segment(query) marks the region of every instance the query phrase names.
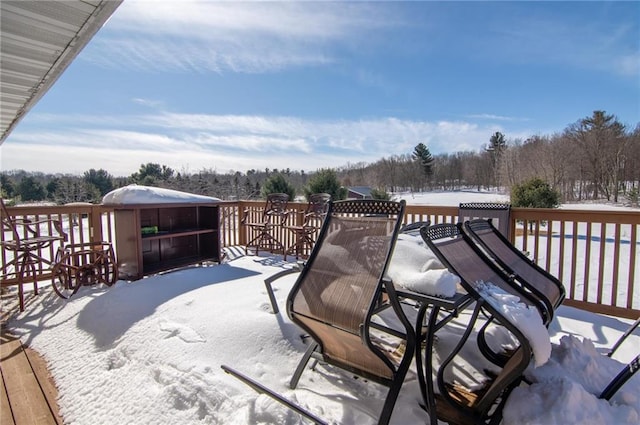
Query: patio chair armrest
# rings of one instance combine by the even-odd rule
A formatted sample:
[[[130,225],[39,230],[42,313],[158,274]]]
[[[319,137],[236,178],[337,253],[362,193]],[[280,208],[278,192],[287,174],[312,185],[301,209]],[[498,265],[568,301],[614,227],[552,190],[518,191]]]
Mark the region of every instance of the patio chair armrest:
[[[259,208],[246,208],[242,210],[242,218],[240,222],[242,224],[246,224],[249,219],[250,215],[250,213],[257,213],[259,214],[260,218],[259,220],[263,220],[264,210],[265,209],[261,207]],[[254,215],[255,218],[255,214]]]
[[[270,223],[282,226],[286,224],[292,211],[285,211],[285,212],[269,215],[267,216]],[[272,222],[272,220],[277,221],[277,223]]]
[[[293,267],[285,269],[275,274],[270,276],[264,280],[265,285],[270,301],[272,308],[273,313],[275,314],[279,313],[279,309],[275,297],[273,290],[272,283],[282,277],[286,276],[290,274],[301,272],[304,266],[304,262],[298,261]]]
[[[68,237],[67,233],[63,229],[62,224],[60,220],[54,219],[33,220],[20,218],[17,218],[13,220],[14,225],[24,227],[26,232],[34,236],[39,235],[38,226],[42,224],[51,224],[64,241],[67,241]]]
[[[62,240],[66,242],[68,240],[68,236],[66,232],[63,230],[62,223],[58,220],[51,220],[51,221],[54,226],[54,227],[59,234],[64,239]]]

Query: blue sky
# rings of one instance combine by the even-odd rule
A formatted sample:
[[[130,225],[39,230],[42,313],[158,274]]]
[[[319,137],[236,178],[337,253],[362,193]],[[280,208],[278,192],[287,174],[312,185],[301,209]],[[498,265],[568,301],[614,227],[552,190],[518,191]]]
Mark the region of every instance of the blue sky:
[[[553,134],[597,110],[605,110],[632,128],[640,122],[640,2],[279,2],[147,1],[125,0],[112,17],[1,146],[1,168],[79,174],[91,168],[103,168],[115,176],[125,176],[137,171],[141,163],[158,162],[183,173],[211,169],[223,172],[270,168],[314,171],[320,168],[375,161],[391,155],[410,154],[417,143],[426,143],[433,154],[481,149],[498,130],[510,140]]]

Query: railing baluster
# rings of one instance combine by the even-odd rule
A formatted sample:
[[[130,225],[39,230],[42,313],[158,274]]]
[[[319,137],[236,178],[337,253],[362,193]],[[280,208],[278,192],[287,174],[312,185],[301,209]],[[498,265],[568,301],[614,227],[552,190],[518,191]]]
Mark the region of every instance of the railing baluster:
[[[565,258],[565,248],[566,240],[564,236],[565,235],[566,223],[563,219],[560,223],[560,229],[559,236],[560,240],[559,258],[561,259]],[[565,261],[558,261],[558,273],[556,276],[562,280],[564,273],[564,269]]]
[[[583,285],[584,291],[582,299],[584,302],[588,301],[588,295],[590,292],[590,283],[591,263],[592,265],[591,256],[591,247],[593,222],[586,222],[586,238],[584,258],[584,270]],[[577,234],[573,237],[577,240]],[[599,269],[603,269],[600,266]]]
[[[619,274],[620,252],[620,247],[621,241],[620,237],[621,233],[620,224],[616,222],[614,233],[613,253],[612,270],[612,305],[618,305],[618,278]],[[605,241],[602,241],[601,244],[605,245]]]
[[[633,305],[633,298],[636,288],[635,282],[635,278],[636,268],[640,268],[640,261],[638,261],[638,254],[637,250],[638,242],[638,235],[637,228],[640,226],[634,225],[631,226],[630,241],[629,264],[629,274],[627,284],[627,298],[626,307],[631,309]],[[637,271],[640,273],[640,270]]]
[[[578,225],[577,221],[572,221],[572,252],[571,267],[570,271],[571,275],[570,279],[571,285],[571,290],[569,293],[569,298],[576,298],[576,270],[577,266],[576,261],[578,257],[578,246],[577,241],[578,229]],[[583,301],[587,301],[584,298]],[[584,281],[583,286],[584,288]]]
[[[600,265],[598,276],[598,282],[600,282],[597,303],[602,305],[603,299],[605,287],[604,277],[605,265],[605,261],[599,263]],[[605,259],[606,237],[606,224],[600,224],[600,246],[599,255],[601,259]],[[615,305],[614,298],[610,298],[610,305]]]

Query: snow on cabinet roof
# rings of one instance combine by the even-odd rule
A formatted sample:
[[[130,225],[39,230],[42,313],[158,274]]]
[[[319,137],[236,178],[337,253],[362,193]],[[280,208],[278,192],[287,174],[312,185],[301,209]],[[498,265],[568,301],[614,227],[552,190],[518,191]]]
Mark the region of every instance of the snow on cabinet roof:
[[[220,202],[219,198],[200,195],[169,189],[132,184],[121,188],[116,189],[108,193],[103,197],[102,204],[107,205],[120,205],[170,203],[215,203]]]

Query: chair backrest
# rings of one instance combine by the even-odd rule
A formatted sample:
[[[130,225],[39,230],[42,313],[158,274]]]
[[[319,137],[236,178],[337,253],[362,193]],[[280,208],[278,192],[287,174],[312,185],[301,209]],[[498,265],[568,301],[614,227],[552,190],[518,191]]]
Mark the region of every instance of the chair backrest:
[[[272,193],[267,195],[265,207],[263,213],[263,218],[266,220],[270,220],[275,217],[282,217],[286,214],[287,206],[289,199],[288,194],[284,193]]]
[[[470,203],[460,203],[458,221],[461,222],[468,220],[479,218],[493,218],[497,220],[499,230],[505,237],[510,238],[510,213],[511,205],[507,203],[475,202]]]
[[[428,220],[414,222],[409,224],[403,225],[400,230],[400,233],[402,233],[414,235],[418,236],[420,233],[420,228],[427,226],[431,224],[430,220],[426,219]]]
[[[476,309],[481,307],[489,316],[507,329],[518,340],[518,347],[508,355],[508,359],[498,374],[491,380],[487,388],[468,404],[462,400],[454,398],[449,392],[450,388],[445,381],[445,370],[459,353],[473,328],[477,313],[475,313],[467,328],[467,333],[447,359],[443,361],[438,372],[438,384],[440,392],[449,403],[457,406],[468,414],[483,419],[489,414],[491,408],[500,398],[504,399],[513,388],[518,385],[525,370],[531,361],[532,353],[531,344],[521,330],[487,298],[484,286],[489,282],[510,295],[517,296],[524,305],[541,308],[538,301],[509,281],[502,271],[493,265],[464,234],[459,225],[449,224],[441,224],[421,228],[421,235],[432,251],[449,270],[459,276],[462,286],[476,301]]]
[[[516,275],[526,288],[546,304],[549,314],[545,319],[546,324],[552,320],[554,311],[561,304],[565,297],[565,289],[562,283],[552,275],[540,267],[514,246],[493,226],[492,220],[477,219],[465,222],[464,227],[467,232],[485,251],[495,261],[508,273]]]
[[[0,197],[0,212],[1,214],[0,219],[2,227],[3,234],[3,238],[0,240],[4,240],[4,232],[12,232],[13,241],[17,244],[21,243],[20,242],[21,236],[18,231],[12,218],[9,214],[3,199]]]
[[[326,193],[315,193],[310,195],[306,211],[305,212],[303,226],[311,226],[318,227],[323,221],[327,213],[331,199],[331,195]]]
[[[383,292],[383,279],[393,250],[403,214],[405,202],[369,200],[349,200],[331,203],[316,243],[307,262],[289,295],[287,303],[287,312],[292,321],[307,331],[319,345],[320,351],[327,362],[376,381],[388,384],[393,379],[397,366],[390,354],[376,345],[369,334],[369,325]],[[406,320],[407,333],[411,333],[412,326]]]

